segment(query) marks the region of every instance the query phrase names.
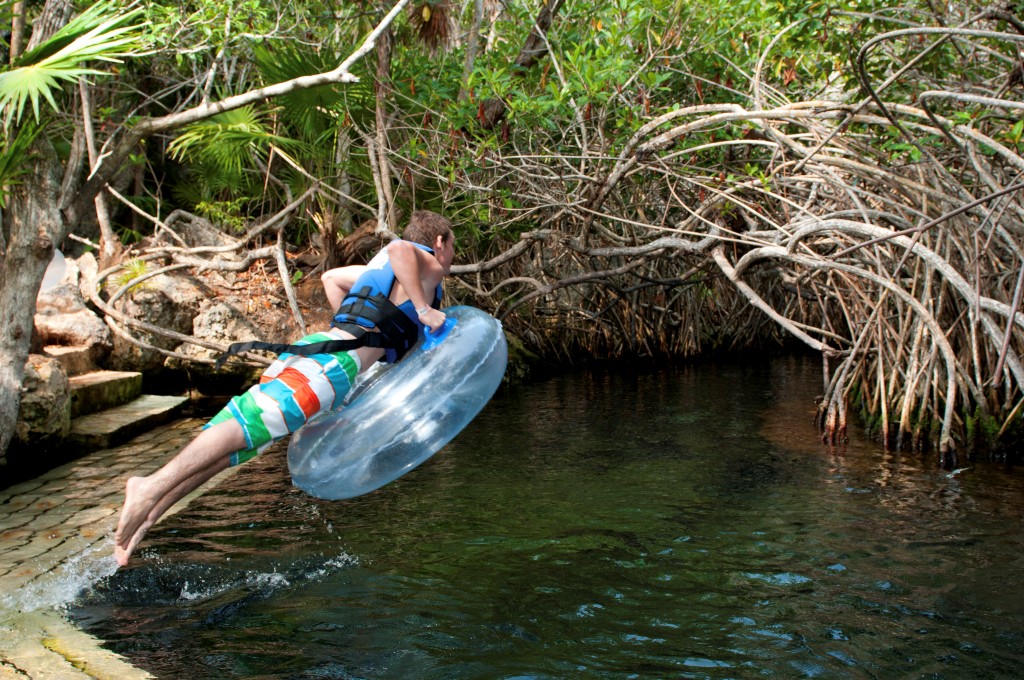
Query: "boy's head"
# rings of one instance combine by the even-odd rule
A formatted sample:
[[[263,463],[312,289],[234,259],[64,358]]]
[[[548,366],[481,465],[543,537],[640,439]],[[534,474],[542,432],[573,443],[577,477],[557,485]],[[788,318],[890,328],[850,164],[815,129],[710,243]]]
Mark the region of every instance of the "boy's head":
[[[430,247],[447,274],[450,268],[454,253],[454,236],[451,221],[439,214],[423,210],[412,213],[402,239]]]
[[[408,224],[403,233],[402,239],[433,248],[439,236],[445,245],[453,238],[452,222],[440,214],[429,211],[421,210],[413,213],[410,218]]]

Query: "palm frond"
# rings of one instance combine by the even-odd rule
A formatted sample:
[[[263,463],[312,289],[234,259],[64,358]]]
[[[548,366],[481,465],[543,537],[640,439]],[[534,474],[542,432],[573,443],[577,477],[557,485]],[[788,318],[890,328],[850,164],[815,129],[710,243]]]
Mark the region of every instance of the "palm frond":
[[[250,105],[224,112],[187,126],[177,138],[172,141],[168,148],[171,157],[177,161],[189,160],[219,168],[230,175],[238,175],[249,161],[251,153],[264,154],[271,143],[287,148],[296,144],[295,140],[270,133],[264,124],[263,116]]]
[[[279,99],[282,123],[300,139],[310,141],[321,137],[325,132],[335,128],[339,119],[343,118],[349,101],[369,102],[369,111],[373,111],[373,98],[372,83],[362,77],[358,82],[349,84],[342,88],[332,85],[299,90],[285,95]],[[269,84],[286,81],[295,78],[329,71],[337,67],[337,58],[332,55],[333,51],[328,49],[315,50],[286,44],[257,45],[252,52],[263,80]]]
[[[129,3],[128,7],[121,8],[118,3],[107,0],[101,0],[74,17],[47,40],[31,50],[24,52],[13,64],[14,68],[38,63],[62,54],[66,55],[69,47],[77,42],[80,46],[83,40],[90,44],[97,35],[106,35],[113,39],[124,38],[128,34],[135,34],[132,38],[120,45],[113,45],[114,50],[124,47],[134,48],[139,39],[144,26],[129,23],[144,11],[137,1]],[[123,56],[130,56],[131,52],[108,55],[115,58]]]
[[[62,83],[75,82],[82,77],[108,75],[103,71],[85,66],[85,62],[94,61],[120,63],[123,57],[132,55],[139,44],[143,26],[131,22],[143,11],[137,7],[126,12],[118,7],[116,3],[104,0],[87,9],[39,46],[23,55],[12,69],[0,74],[0,111],[4,114],[6,126],[15,117],[20,123],[26,103],[31,102],[36,121],[41,120],[40,100],[44,99],[56,110],[54,91],[60,89]]]

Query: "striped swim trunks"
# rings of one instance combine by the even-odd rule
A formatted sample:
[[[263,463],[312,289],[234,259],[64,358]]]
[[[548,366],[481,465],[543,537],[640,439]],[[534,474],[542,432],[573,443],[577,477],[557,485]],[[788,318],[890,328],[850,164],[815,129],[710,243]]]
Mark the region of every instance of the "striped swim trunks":
[[[232,398],[226,406],[207,423],[207,428],[233,418],[242,426],[247,445],[246,449],[231,454],[229,463],[233,466],[246,462],[273,443],[295,431],[311,418],[322,411],[340,407],[360,370],[360,360],[355,351],[303,356],[284,353],[268,367],[257,384],[241,395]],[[305,337],[294,344],[301,345],[344,338],[332,331],[317,333]]]

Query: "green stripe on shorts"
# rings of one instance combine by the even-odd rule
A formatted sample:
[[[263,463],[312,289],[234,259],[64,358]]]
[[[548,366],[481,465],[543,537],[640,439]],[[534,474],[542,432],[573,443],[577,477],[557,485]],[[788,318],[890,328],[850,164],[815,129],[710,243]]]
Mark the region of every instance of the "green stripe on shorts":
[[[251,391],[247,391],[233,400],[235,406],[242,416],[247,439],[252,448],[257,449],[272,441],[273,437],[271,433],[266,427],[263,421],[261,408],[257,404]]]
[[[333,354],[348,377],[350,386],[353,384],[359,371],[359,366],[356,360],[350,352],[343,352]]]

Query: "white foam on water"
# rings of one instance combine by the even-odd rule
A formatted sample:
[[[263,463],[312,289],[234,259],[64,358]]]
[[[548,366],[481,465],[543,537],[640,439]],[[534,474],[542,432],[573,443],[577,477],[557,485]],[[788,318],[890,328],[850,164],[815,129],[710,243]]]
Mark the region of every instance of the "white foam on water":
[[[179,597],[182,602],[195,603],[213,599],[241,588],[249,588],[268,595],[291,585],[290,581],[282,575],[276,572],[265,573],[261,572],[243,573],[241,581],[234,579],[227,582],[210,585],[203,582],[194,584],[189,581],[184,582]]]
[[[235,585],[231,583],[220,584],[209,586],[204,583],[197,584],[198,588],[194,590],[190,582],[186,580],[183,585],[179,596],[182,601],[189,602],[201,601],[214,598],[232,589]]]
[[[279,589],[285,588],[292,584],[285,576],[276,572],[271,573],[262,573],[250,574],[247,580],[247,584],[259,590],[273,592]]]
[[[356,557],[343,552],[338,556],[328,559],[323,566],[317,569],[310,571],[305,577],[312,581],[318,581],[331,574],[342,569],[358,565],[360,560]]]
[[[270,593],[290,585],[288,579],[275,571],[267,573],[263,572],[245,572],[235,577],[231,577],[221,582],[209,583],[203,580],[196,582],[186,580],[183,584],[179,595],[180,601],[194,603],[212,599],[241,588],[249,588]]]
[[[276,570],[270,572],[254,571],[242,573],[241,580],[233,579],[223,583],[209,584],[202,581],[197,582],[185,581],[180,592],[180,600],[192,603],[212,599],[241,587],[253,589],[268,596],[304,581],[316,582],[335,572],[359,563],[359,559],[344,552],[327,560],[321,565],[296,574],[286,575]]]
[[[51,571],[42,575],[16,592],[0,596],[0,610],[7,612],[29,612],[47,609],[58,609],[70,603],[101,580],[115,573],[118,567],[113,555],[113,541],[111,539],[93,544],[60,564]]]

